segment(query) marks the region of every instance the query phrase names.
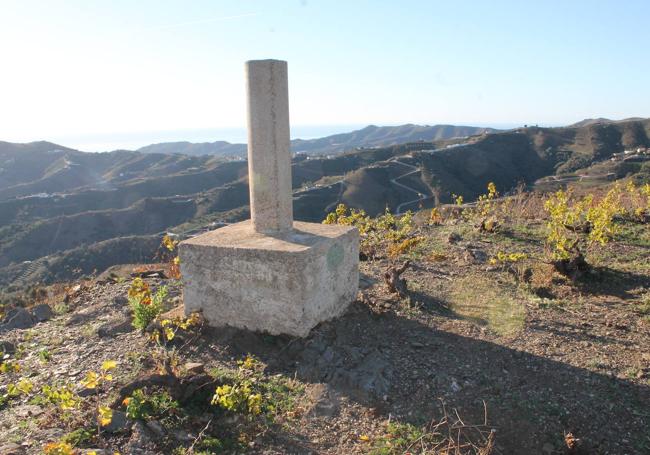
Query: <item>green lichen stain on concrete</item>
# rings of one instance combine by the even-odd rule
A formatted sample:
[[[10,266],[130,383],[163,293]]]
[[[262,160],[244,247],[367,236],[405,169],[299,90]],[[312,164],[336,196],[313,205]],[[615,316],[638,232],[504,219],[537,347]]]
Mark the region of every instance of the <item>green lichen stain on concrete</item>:
[[[327,265],[329,270],[332,271],[336,270],[343,261],[344,257],[344,252],[343,248],[340,244],[336,243],[331,246],[327,254]]]

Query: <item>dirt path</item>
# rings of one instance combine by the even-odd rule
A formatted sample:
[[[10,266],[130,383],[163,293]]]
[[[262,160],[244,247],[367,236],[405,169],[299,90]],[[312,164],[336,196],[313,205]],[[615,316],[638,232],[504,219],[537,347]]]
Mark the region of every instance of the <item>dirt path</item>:
[[[417,190],[413,188],[396,181],[402,178],[421,172],[421,168],[403,162],[396,159],[390,161],[392,161],[412,169],[412,170],[408,172],[390,180],[392,184],[393,184],[418,195],[418,198],[407,202],[401,203],[396,207],[395,211],[397,215],[401,214],[404,206],[424,201],[429,199],[433,196],[426,196]]]

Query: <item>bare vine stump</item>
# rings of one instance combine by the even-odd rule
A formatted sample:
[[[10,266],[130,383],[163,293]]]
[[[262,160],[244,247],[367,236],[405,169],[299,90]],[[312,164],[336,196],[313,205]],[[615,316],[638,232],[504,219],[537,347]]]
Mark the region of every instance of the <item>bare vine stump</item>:
[[[556,270],[561,274],[574,280],[584,273],[588,272],[591,268],[580,251],[572,251],[570,258],[556,261],[553,264]]]
[[[394,266],[390,266],[384,273],[384,280],[387,285],[390,292],[393,293],[397,293],[401,297],[406,297],[408,291],[406,279],[402,278],[401,276],[406,270],[410,264],[408,260],[398,267]]]

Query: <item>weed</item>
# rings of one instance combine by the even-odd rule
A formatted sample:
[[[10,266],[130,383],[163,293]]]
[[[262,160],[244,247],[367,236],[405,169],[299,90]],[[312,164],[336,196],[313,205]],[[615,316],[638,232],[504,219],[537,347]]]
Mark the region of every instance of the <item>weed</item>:
[[[52,442],[47,444],[43,447],[43,451],[45,455],[74,455],[75,451],[73,447],[70,443],[60,441],[58,442]]]
[[[426,239],[421,236],[408,238],[398,243],[391,244],[388,248],[388,256],[392,258],[396,258],[403,254],[408,252],[412,250]]]
[[[126,415],[131,419],[135,419],[146,420],[153,417],[159,417],[170,413],[177,412],[179,408],[179,403],[171,397],[167,391],[156,393],[147,394],[141,389],[136,389],[130,396],[124,399],[123,403],[126,407]]]
[[[80,428],[68,433],[62,437],[61,441],[65,443],[71,444],[73,447],[77,447],[81,445],[85,444],[91,441],[96,434],[96,429],[89,427]]]
[[[53,307],[53,312],[57,315],[59,316],[67,313],[70,311],[70,307],[67,303],[63,302],[58,302],[60,303],[56,303]]]
[[[397,423],[389,422],[386,428],[386,433],[375,441],[372,448],[369,453],[372,455],[385,455],[406,453],[415,443],[420,442],[425,445],[434,444],[441,441],[432,434],[427,434],[423,429],[407,423]],[[360,440],[368,440],[368,436],[361,435]]]
[[[51,353],[46,349],[45,348],[41,350],[40,350],[38,354],[40,362],[42,363],[46,363],[50,361],[52,357]]]
[[[159,287],[155,293],[151,292],[149,285],[140,278],[134,279],[128,292],[128,297],[129,303],[133,312],[133,326],[144,331],[149,324],[162,312],[164,299],[167,297],[167,288],[164,286]]]
[[[453,282],[453,287],[443,299],[449,302],[451,309],[459,316],[481,325],[486,325],[493,331],[502,336],[510,336],[515,335],[521,331],[525,325],[526,310],[524,305],[503,287],[497,284],[490,278],[478,275],[461,278]]]
[[[81,400],[72,390],[69,385],[57,386],[44,385],[41,390],[42,396],[46,401],[57,406],[62,410],[71,410],[78,406]]]
[[[244,360],[240,361],[238,371],[234,373],[221,369],[213,370],[213,374],[224,383],[217,388],[212,398],[212,404],[229,411],[244,415],[250,420],[255,416],[263,414],[270,419],[275,415],[288,414],[294,406],[298,395],[302,393],[302,389],[293,383],[279,376],[268,378],[264,376],[264,365],[252,356],[247,356]]]
[[[97,432],[100,433],[101,427],[109,425],[112,421],[113,413],[109,407],[100,405],[99,402],[99,390],[104,384],[113,380],[113,376],[110,372],[117,367],[117,363],[113,360],[107,360],[102,363],[99,373],[93,371],[89,371],[81,384],[87,389],[95,390],[96,404],[98,413],[97,420]]]

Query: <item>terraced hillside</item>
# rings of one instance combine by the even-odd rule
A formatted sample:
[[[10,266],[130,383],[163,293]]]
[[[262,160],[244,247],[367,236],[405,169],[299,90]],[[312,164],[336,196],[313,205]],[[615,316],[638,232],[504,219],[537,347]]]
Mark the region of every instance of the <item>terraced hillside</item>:
[[[0,286],[18,286],[32,282],[71,278],[120,263],[141,262],[143,257],[154,258],[161,235],[168,230],[184,237],[226,223],[245,219],[248,215],[247,163],[240,159],[119,151],[101,154],[84,153],[44,142],[28,144],[0,143]],[[487,183],[493,181],[503,194],[521,183],[542,189],[556,187],[590,172],[605,175],[650,174],[650,165],[643,160],[612,162],[610,157],[627,149],[646,148],[650,145],[650,119],[617,123],[590,123],[583,127],[545,128],[534,127],[449,141],[421,142],[351,151],[331,158],[297,155],[293,163],[294,211],[297,220],[319,222],[339,203],[362,209],[371,215],[377,215],[386,209],[401,212],[450,202],[455,193],[469,202],[485,191]],[[552,175],[552,181],[539,180]]]

